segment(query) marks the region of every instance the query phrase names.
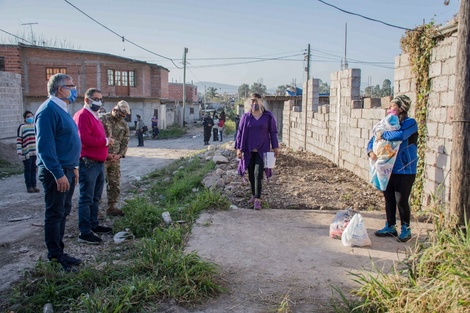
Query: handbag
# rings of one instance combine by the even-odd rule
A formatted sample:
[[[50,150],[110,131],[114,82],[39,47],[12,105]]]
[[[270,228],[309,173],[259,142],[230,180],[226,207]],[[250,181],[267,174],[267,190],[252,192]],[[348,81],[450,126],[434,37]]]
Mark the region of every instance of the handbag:
[[[142,128],[142,132],[144,132],[144,133],[148,131],[148,126],[144,125]]]

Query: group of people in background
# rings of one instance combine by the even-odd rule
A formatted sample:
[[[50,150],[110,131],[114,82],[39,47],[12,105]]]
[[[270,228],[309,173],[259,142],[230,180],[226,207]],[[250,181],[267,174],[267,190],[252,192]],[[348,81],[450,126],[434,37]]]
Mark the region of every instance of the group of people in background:
[[[215,111],[211,117],[209,112],[206,113],[203,119],[203,127],[204,131],[203,135],[204,141],[204,145],[208,145],[212,135],[213,141],[223,141],[223,135],[225,127],[226,116],[224,111],[222,111],[219,116]]]
[[[48,81],[49,98],[41,104],[35,115],[29,111],[23,112],[24,123],[17,128],[17,152],[24,164],[24,174],[27,192],[40,192],[36,185],[36,171],[44,189],[45,209],[45,220],[44,231],[49,260],[58,262],[65,271],[73,271],[82,261],[65,253],[63,238],[65,232],[66,220],[72,209],[72,198],[76,185],[79,185],[80,193],[78,203],[79,242],[91,244],[100,244],[102,240],[97,234],[111,232],[112,228],[99,224],[99,206],[106,181],[107,183],[108,206],[106,212],[107,216],[121,216],[125,213],[116,207],[120,191],[120,160],[126,156],[129,139],[129,128],[124,119],[131,112],[127,101],[119,101],[109,113],[103,112],[103,97],[101,91],[95,88],[90,88],[85,92],[83,108],[71,116],[68,111],[68,106],[76,101],[78,94],[71,76],[64,74],[55,74]]]

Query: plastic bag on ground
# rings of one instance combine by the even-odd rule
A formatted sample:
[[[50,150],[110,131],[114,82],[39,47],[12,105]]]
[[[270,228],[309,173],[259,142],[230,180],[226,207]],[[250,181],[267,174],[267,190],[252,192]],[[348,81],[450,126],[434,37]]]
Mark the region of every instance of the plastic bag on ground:
[[[348,210],[342,210],[336,213],[335,217],[334,217],[332,222],[330,225],[330,230],[329,234],[331,238],[337,239],[341,239],[344,230],[350,221],[354,213],[351,208],[346,209]]]
[[[368,235],[364,220],[362,216],[358,213],[353,216],[353,217],[348,224],[346,228],[343,232],[341,239],[344,246],[355,246],[362,247],[371,245],[371,241]]]

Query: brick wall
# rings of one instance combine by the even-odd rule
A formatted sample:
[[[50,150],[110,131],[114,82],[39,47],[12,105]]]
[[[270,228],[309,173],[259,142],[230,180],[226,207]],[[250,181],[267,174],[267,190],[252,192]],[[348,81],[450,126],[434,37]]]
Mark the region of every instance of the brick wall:
[[[23,120],[22,116],[23,112],[22,90],[21,83],[21,75],[14,73],[0,72],[0,139],[12,138],[16,137],[16,133],[18,126]]]
[[[169,91],[169,99],[173,101],[182,102],[183,100],[183,84],[181,83],[168,83]],[[191,84],[187,84],[185,85],[186,89],[186,102],[189,103],[197,102],[198,100],[197,90],[197,86]]]

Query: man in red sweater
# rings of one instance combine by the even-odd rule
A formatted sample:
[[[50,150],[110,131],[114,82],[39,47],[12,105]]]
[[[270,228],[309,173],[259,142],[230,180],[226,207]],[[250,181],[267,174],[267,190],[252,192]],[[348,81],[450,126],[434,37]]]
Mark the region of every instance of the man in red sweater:
[[[74,116],[74,120],[78,127],[79,136],[82,144],[79,166],[79,177],[80,193],[78,207],[78,214],[80,234],[77,241],[90,244],[100,244],[102,240],[96,233],[110,233],[112,228],[99,225],[98,218],[99,203],[101,198],[105,180],[104,163],[108,154],[108,145],[112,145],[115,140],[106,137],[104,128],[99,118],[98,112],[103,104],[103,100],[101,91],[94,88],[89,88],[84,95],[84,107],[77,112]]]

